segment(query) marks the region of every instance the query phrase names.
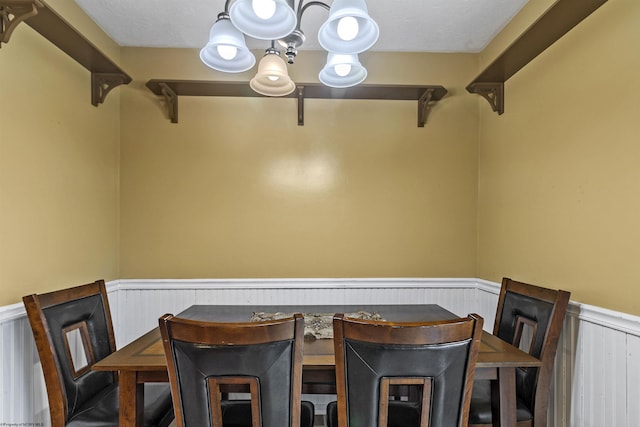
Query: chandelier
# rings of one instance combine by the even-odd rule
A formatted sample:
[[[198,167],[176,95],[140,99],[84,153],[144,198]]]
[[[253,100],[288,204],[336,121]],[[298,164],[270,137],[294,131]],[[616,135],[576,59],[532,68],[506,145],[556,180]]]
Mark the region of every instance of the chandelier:
[[[283,48],[288,64],[293,64],[297,54],[297,49],[305,42],[305,36],[301,29],[301,17],[310,6],[321,6],[329,11],[328,19],[321,26],[318,33],[319,44],[328,52],[326,64],[319,73],[319,80],[327,86],[339,88],[354,86],[365,80],[367,72],[358,60],[358,54],[372,47],[378,39],[379,29],[375,21],[369,16],[365,0],[334,0],[331,6],[321,1],[308,1],[300,0],[296,12],[293,0],[235,0],[231,5],[231,0],[226,0],[224,12],[219,13],[216,21],[210,30],[209,41],[200,52],[200,58],[205,65],[222,72],[235,73],[247,71],[255,65],[256,59],[246,45],[245,35],[258,39],[271,42],[259,64],[257,74],[250,82],[251,88],[264,96],[285,96],[294,91],[295,84],[288,75],[287,67],[276,46],[276,42]]]

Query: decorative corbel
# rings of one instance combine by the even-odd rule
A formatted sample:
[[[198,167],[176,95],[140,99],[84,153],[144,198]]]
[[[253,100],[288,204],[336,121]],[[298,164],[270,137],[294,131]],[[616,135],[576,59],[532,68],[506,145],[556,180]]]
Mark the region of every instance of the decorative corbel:
[[[427,88],[424,93],[418,100],[418,127],[424,127],[427,121],[431,108],[431,103],[435,90],[434,88]]]
[[[479,94],[488,101],[493,111],[498,113],[498,115],[504,114],[504,84],[501,82],[480,82],[476,83],[473,83],[467,86],[467,92]]]
[[[2,43],[8,43],[12,33],[18,24],[29,18],[38,14],[38,8],[45,7],[39,0],[0,0],[0,48]]]
[[[168,84],[164,83],[159,83],[160,88],[163,96],[164,97],[168,115],[170,119],[171,123],[178,123],[178,96],[175,92]]]
[[[103,103],[108,93],[114,88],[118,86],[129,82],[130,78],[122,74],[114,73],[91,73],[91,101],[92,105],[97,107],[99,104]]]

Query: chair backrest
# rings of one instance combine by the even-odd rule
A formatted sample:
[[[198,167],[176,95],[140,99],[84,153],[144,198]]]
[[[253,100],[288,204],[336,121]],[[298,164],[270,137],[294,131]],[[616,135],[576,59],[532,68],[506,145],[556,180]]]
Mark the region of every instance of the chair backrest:
[[[414,385],[420,389],[420,426],[462,427],[467,425],[475,365],[482,332],[483,318],[474,314],[464,318],[434,322],[406,323],[369,321],[345,318],[343,314],[335,314],[333,323],[336,366],[336,381],[338,400],[338,426],[343,427],[387,427],[389,387],[399,385]]]
[[[546,419],[547,415],[548,395],[557,346],[570,296],[569,292],[544,288],[504,278],[501,287],[493,333],[500,338],[526,351],[543,362],[541,368],[520,368],[516,370],[518,396],[527,406],[536,419]]]
[[[41,362],[47,390],[52,426],[62,426],[74,415],[76,410],[96,393],[117,382],[117,378],[112,372],[100,372],[90,370],[93,364],[115,351],[115,342],[104,280],[100,280],[93,283],[43,294],[24,296],[23,300],[33,333]]]
[[[286,319],[258,322],[228,323],[205,322],[183,319],[168,314],[158,319],[166,355],[175,413],[178,427],[190,426],[197,427],[222,427],[221,391],[227,386],[246,386],[251,397],[251,415],[253,426],[272,427],[291,427],[300,425],[300,407],[301,403],[304,320],[300,313]]]

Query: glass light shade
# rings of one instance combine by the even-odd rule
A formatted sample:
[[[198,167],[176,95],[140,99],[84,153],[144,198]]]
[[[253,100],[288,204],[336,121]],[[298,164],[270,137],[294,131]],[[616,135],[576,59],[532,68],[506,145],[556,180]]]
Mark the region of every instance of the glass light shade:
[[[329,53],[327,58],[327,62],[323,69],[319,72],[319,79],[324,85],[337,88],[344,88],[354,86],[365,80],[367,76],[367,71],[360,63],[356,54],[348,55]],[[348,70],[346,74],[343,73]]]
[[[288,75],[286,64],[277,53],[267,53],[261,60],[258,66],[258,71],[256,75],[250,82],[250,87],[256,92],[268,96],[284,96],[289,94],[295,90],[295,84]]]
[[[274,0],[275,4],[275,10],[272,16],[267,19],[263,19],[256,15],[253,6],[253,0],[236,0],[230,7],[229,12],[232,23],[242,32],[254,38],[265,40],[276,40],[284,37],[288,35],[296,28],[297,22],[296,11],[284,0]]]
[[[221,18],[211,27],[209,41],[200,51],[200,58],[204,64],[214,69],[224,72],[242,72],[248,70],[254,66],[256,59],[246,45],[244,35],[236,28],[233,25],[228,18]],[[232,59],[225,59],[231,55],[225,55],[225,50],[232,51],[235,47],[236,52]]]
[[[362,52],[373,46],[379,37],[379,28],[377,24],[368,14],[368,10],[364,0],[335,0],[331,5],[328,19],[320,28],[318,35],[318,39],[321,46],[326,50],[330,52],[342,54],[354,54]],[[343,18],[352,17],[356,19],[358,26],[358,34],[351,40],[345,40],[338,34],[338,26]]]

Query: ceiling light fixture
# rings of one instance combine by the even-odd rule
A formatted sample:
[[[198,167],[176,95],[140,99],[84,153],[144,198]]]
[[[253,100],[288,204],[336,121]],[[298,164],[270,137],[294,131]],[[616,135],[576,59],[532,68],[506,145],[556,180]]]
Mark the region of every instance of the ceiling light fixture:
[[[283,96],[292,92],[296,87],[286,71],[286,66],[274,44],[275,39],[284,49],[288,64],[293,64],[297,54],[297,49],[306,41],[301,27],[302,14],[311,6],[319,6],[329,10],[329,16],[318,32],[318,42],[328,53],[328,61],[319,76],[321,82],[328,86],[342,88],[357,85],[366,78],[367,72],[358,59],[357,54],[371,48],[379,37],[379,28],[375,21],[369,16],[365,0],[334,0],[330,6],[324,2],[299,0],[297,11],[293,8],[295,0],[234,0],[225,0],[225,11],[220,13],[210,32],[209,41],[199,54],[201,59],[208,67],[225,72],[242,72],[252,68],[256,61],[246,44],[245,35],[258,39],[271,41],[271,46],[266,52],[258,67],[258,72],[250,84],[256,92],[269,96]]]
[[[365,80],[367,76],[367,71],[359,62],[357,54],[349,55],[329,53],[326,64],[319,74],[319,80],[327,86],[339,88],[344,88],[354,86]]]
[[[265,54],[258,66],[258,72],[254,78],[250,80],[250,87],[256,92],[266,96],[286,96],[295,90],[295,84],[288,75],[286,64],[280,56],[279,52],[274,46],[272,41],[272,46],[266,50]]]
[[[211,28],[210,33],[209,41],[205,47],[201,49],[200,54],[201,61],[206,65],[219,71],[235,73],[249,70],[254,66],[256,59],[246,45],[245,36],[231,23],[228,12],[223,12],[218,15],[218,19]]]

